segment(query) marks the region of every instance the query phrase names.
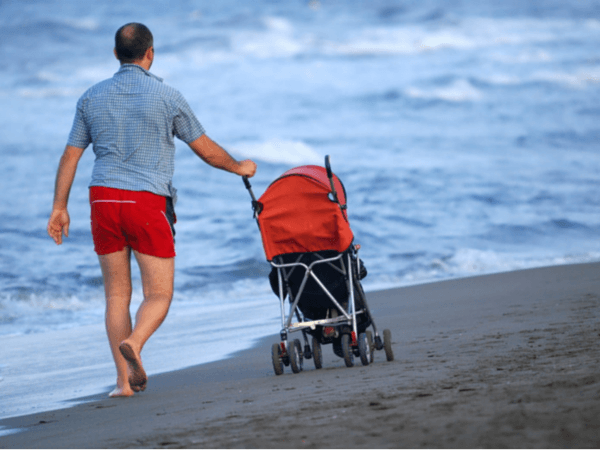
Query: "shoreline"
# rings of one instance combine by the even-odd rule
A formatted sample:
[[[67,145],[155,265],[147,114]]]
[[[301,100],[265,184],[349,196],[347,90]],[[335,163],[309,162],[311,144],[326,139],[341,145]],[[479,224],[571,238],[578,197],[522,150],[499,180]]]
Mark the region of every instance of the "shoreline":
[[[330,346],[323,346],[323,369],[315,370],[312,360],[304,360],[304,371],[294,375],[287,366],[283,376],[275,376],[270,361],[270,345],[278,340],[277,333],[259,340],[253,347],[224,360],[151,376],[146,391],[130,399],[108,399],[105,393],[75,400],[86,402],[64,409],[0,420],[2,430],[25,430],[14,434],[0,435],[0,448],[167,448],[190,447],[236,448],[293,448],[512,447],[565,447],[596,448],[600,446],[600,323],[600,262],[530,269],[442,281],[367,293],[369,305],[379,330],[391,328],[395,360],[387,363],[383,351],[376,353],[373,365],[346,368],[342,359],[334,356]]]

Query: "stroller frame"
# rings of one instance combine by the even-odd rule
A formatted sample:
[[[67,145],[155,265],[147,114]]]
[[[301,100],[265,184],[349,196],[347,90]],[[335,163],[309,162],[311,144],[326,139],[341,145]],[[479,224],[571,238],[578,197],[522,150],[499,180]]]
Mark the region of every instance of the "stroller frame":
[[[309,359],[313,357],[314,347],[322,341],[318,333],[325,327],[334,328],[337,335],[350,334],[350,346],[342,346],[342,354],[348,366],[353,365],[353,356],[360,356],[371,363],[372,358],[371,347],[382,349],[381,339],[366,303],[362,309],[356,311],[355,287],[352,267],[353,263],[358,265],[356,272],[360,272],[360,261],[357,257],[358,250],[354,245],[348,251],[329,258],[320,258],[308,264],[301,262],[303,255],[299,255],[297,262],[287,263],[278,263],[271,261],[271,266],[277,269],[277,273],[282,327],[280,334],[281,342],[281,358],[290,357],[290,353],[295,351],[288,338],[289,333],[301,331],[304,339],[304,358]],[[298,304],[302,297],[304,290],[309,279],[314,280],[331,302],[332,306],[331,311],[340,314],[329,318],[314,320],[306,320],[302,311],[298,308]],[[339,272],[345,279],[347,285],[349,298],[345,309],[319,278],[314,269],[322,264],[328,264]],[[357,316],[363,314],[368,316],[375,335],[374,344],[369,337],[367,353],[362,356],[358,341]],[[304,273],[298,292],[294,295],[287,282],[291,275],[291,271],[299,268],[304,269]],[[289,314],[285,314],[285,303],[286,293],[290,300]],[[313,336],[313,351],[309,345],[307,333],[308,329]],[[299,321],[293,322],[294,313]],[[346,258],[347,266],[343,265]],[[339,266],[332,263],[339,262]],[[315,361],[316,366],[321,364]],[[284,269],[290,269],[289,273]]]
[[[357,331],[356,316],[358,314],[364,313],[364,310],[356,311],[352,275],[351,271],[346,271],[344,266],[342,265],[341,269],[336,266],[330,265],[337,269],[344,276],[348,276],[348,285],[350,296],[349,306],[346,309],[341,305],[315,273],[313,267],[321,264],[339,261],[343,258],[344,254],[338,254],[337,256],[314,261],[308,265],[302,262],[288,263],[280,264],[273,262],[269,263],[277,269],[279,290],[279,296],[281,307],[282,329],[282,333],[298,331],[308,328],[315,330],[316,326],[330,325],[351,324],[354,335],[352,340],[355,344]],[[310,276],[315,281],[342,315],[335,318],[306,321],[292,323],[293,315],[296,311],[299,315],[303,314],[297,308],[299,300],[300,300]],[[289,268],[294,269],[301,266],[305,271],[303,279],[295,297],[288,286],[288,294],[290,297],[290,311],[286,320],[284,303],[285,297],[284,287],[290,274],[286,274],[282,269]],[[351,255],[348,253],[348,267],[351,267]],[[297,259],[301,260],[302,255]]]
[[[303,360],[313,358],[316,369],[322,368],[322,355],[321,344],[333,343],[335,354],[343,358],[347,367],[354,366],[354,356],[359,357],[363,365],[369,365],[373,360],[374,350],[384,350],[388,361],[393,360],[390,330],[384,330],[382,339],[378,332],[367,304],[366,297],[360,283],[361,275],[361,261],[358,257],[359,246],[352,243],[344,252],[336,252],[335,256],[324,256],[316,252],[275,255],[269,262],[277,276],[277,293],[280,304],[281,322],[280,343],[273,343],[271,352],[273,367],[276,375],[282,375],[284,366],[290,365],[295,374],[303,370]],[[329,301],[328,306],[319,305],[319,312],[326,310],[326,318],[305,317],[315,311],[304,312],[299,306],[302,299],[311,294],[305,292],[308,282],[312,280]],[[337,298],[316,273],[325,264],[343,276],[347,291],[347,298]],[[330,199],[339,205],[343,213],[347,205],[339,202],[334,183],[328,156],[325,157],[325,165],[331,186]],[[256,221],[264,206],[255,197],[247,177],[242,178],[251,196],[254,216]],[[290,281],[293,273],[299,270],[304,271],[298,287],[298,276],[295,279],[296,294],[292,290]],[[295,332],[302,332],[304,348],[299,339],[290,340],[289,335]],[[305,263],[302,258],[311,254],[314,260]],[[286,316],[285,298],[289,299],[289,311]],[[296,260],[284,261],[284,256],[292,257]],[[371,331],[366,331],[369,326],[373,328],[374,340]],[[309,342],[308,334],[312,335],[312,346]],[[357,311],[357,295],[360,306]],[[274,280],[271,287],[276,290]],[[298,321],[294,322],[294,315]],[[361,318],[360,325],[357,318]]]

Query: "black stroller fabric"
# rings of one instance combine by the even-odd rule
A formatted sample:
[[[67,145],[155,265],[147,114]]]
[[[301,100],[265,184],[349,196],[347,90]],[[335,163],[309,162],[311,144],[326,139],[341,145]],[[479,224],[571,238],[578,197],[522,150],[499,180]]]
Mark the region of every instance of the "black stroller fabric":
[[[341,259],[328,263],[317,264],[313,268],[314,273],[336,299],[343,308],[347,310],[349,294],[347,273],[347,252],[345,252]],[[306,319],[315,320],[323,319],[328,317],[328,313],[333,307],[331,300],[313,278],[309,277],[297,306]],[[278,264],[303,263],[308,266],[315,261],[334,257],[340,254],[335,251],[323,251],[310,253],[295,253],[276,256],[273,261]],[[292,303],[297,296],[306,270],[300,266],[282,269],[284,288],[284,297],[291,293],[292,299],[287,299]],[[357,268],[356,261],[352,260],[352,267],[354,284],[355,306],[357,311],[365,308],[365,296],[359,280],[366,276],[366,269],[361,265],[360,274]],[[279,297],[279,290],[277,269],[273,268],[270,273],[269,280],[274,293]],[[360,333],[370,325],[369,314],[359,315],[357,325]]]

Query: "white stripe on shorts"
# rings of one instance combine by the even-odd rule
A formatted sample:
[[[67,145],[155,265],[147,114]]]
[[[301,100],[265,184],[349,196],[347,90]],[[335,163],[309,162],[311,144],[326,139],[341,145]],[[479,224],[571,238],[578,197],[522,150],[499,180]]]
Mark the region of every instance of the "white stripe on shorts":
[[[125,200],[127,201],[111,200],[94,200],[92,203],[92,204],[97,203],[101,203],[99,202],[106,203],[131,203],[135,204],[136,202],[137,201]]]

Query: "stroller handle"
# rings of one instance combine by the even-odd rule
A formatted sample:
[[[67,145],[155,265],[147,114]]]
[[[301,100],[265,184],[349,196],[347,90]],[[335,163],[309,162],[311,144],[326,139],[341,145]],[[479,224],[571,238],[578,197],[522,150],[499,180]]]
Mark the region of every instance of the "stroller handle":
[[[251,197],[252,201],[252,208],[254,212],[254,218],[257,218],[258,214],[262,211],[263,205],[259,202],[257,201],[255,196],[252,190],[252,187],[247,176],[242,176],[242,178],[246,188],[248,191]]]
[[[331,190],[332,200],[339,205],[342,210],[345,208],[341,205],[338,198],[334,183],[332,169],[331,171],[330,159],[329,155],[325,155],[325,165],[327,173],[328,178],[329,178]]]
[[[325,157],[325,164],[328,178],[331,180],[333,175],[332,176],[332,172],[330,162],[330,157],[331,156],[327,155]]]

